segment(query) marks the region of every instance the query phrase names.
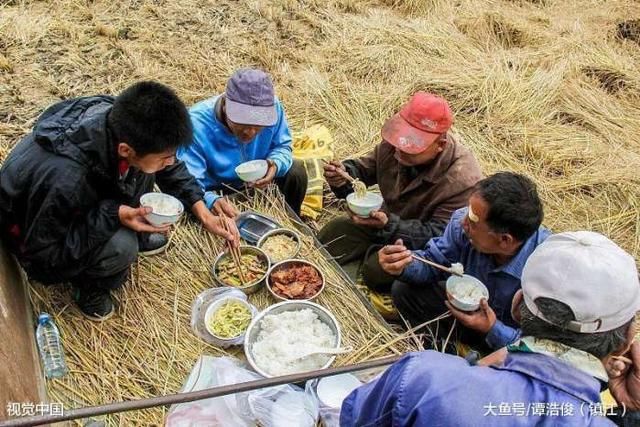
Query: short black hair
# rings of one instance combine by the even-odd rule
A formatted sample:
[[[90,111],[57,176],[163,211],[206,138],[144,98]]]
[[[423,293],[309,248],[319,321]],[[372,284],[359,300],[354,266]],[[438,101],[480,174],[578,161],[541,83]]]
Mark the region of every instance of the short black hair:
[[[473,193],[479,195],[489,206],[487,221],[489,226],[494,232],[510,234],[519,241],[524,241],[534,234],[540,226],[544,218],[543,206],[538,194],[535,183],[526,176],[510,172],[500,172],[478,182],[475,187]]]
[[[185,105],[172,89],[160,83],[152,81],[143,81],[134,84],[123,91],[120,95],[116,97],[108,119],[110,128],[119,142],[124,142],[131,146],[139,156],[162,153],[189,144],[192,138],[192,127],[189,115]]]

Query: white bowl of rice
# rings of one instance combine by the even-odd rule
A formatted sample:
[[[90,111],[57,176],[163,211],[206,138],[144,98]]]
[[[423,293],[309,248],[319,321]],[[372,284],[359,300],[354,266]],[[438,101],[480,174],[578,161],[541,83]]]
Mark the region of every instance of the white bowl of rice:
[[[254,318],[245,333],[244,349],[247,360],[254,370],[266,378],[328,368],[335,361],[335,356],[322,354],[317,354],[294,360],[295,356],[304,352],[305,348],[339,348],[341,344],[341,334],[339,324],[333,315],[325,308],[317,304],[306,301],[286,301],[269,307]]]
[[[480,306],[480,302],[482,298],[489,299],[489,292],[485,285],[478,279],[465,273],[462,277],[453,275],[448,278],[446,282],[446,291],[451,297],[450,302],[457,309],[468,312],[477,310]]]
[[[141,195],[140,202],[141,207],[152,207],[152,212],[146,215],[145,218],[149,223],[157,227],[176,223],[184,211],[184,206],[178,199],[168,194],[157,192],[152,192]]]

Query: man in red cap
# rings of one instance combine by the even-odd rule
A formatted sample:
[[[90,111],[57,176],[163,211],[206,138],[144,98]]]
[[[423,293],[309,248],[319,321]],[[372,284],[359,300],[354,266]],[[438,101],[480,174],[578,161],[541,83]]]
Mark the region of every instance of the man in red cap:
[[[417,92],[401,110],[386,122],[381,132],[383,140],[368,156],[325,164],[324,175],[337,197],[344,198],[353,191],[352,185],[337,171],[342,170],[369,186],[378,185],[385,202],[380,210],[372,212],[369,218],[362,218],[352,214],[348,217],[340,217],[327,224],[319,233],[319,240],[326,244],[327,250],[351,273],[364,260],[362,271],[366,285],[374,291],[388,292],[394,278],[382,270],[378,261],[377,249],[400,238],[409,249],[420,249],[433,237],[441,235],[453,212],[466,204],[474,184],[482,178],[480,168],[472,153],[452,136],[450,130],[454,119],[447,101],[441,97],[423,92]]]

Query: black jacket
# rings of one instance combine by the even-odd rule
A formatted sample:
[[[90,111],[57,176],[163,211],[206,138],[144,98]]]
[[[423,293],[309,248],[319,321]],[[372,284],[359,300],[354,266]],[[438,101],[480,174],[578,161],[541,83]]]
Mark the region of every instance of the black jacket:
[[[152,189],[156,180],[162,190],[177,197],[184,203],[187,210],[204,196],[202,191],[183,163],[179,162],[153,176],[131,167],[125,178],[120,178],[116,143],[106,122],[115,98],[107,96],[94,96],[63,101],[48,108],[37,121],[33,131],[17,144],[0,169],[0,231],[27,270],[31,265],[42,271],[65,266],[80,261],[107,242],[119,228],[118,207],[123,204],[137,208],[141,195]]]

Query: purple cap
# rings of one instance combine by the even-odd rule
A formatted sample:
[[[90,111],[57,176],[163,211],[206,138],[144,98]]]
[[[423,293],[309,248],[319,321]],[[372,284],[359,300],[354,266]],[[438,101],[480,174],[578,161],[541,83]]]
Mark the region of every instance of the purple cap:
[[[225,97],[226,95],[226,112],[227,116],[232,122],[245,125],[264,126],[273,126],[277,121],[277,113],[275,105],[275,101],[273,84],[269,75],[261,70],[253,69],[238,69],[230,78],[227,83]]]

